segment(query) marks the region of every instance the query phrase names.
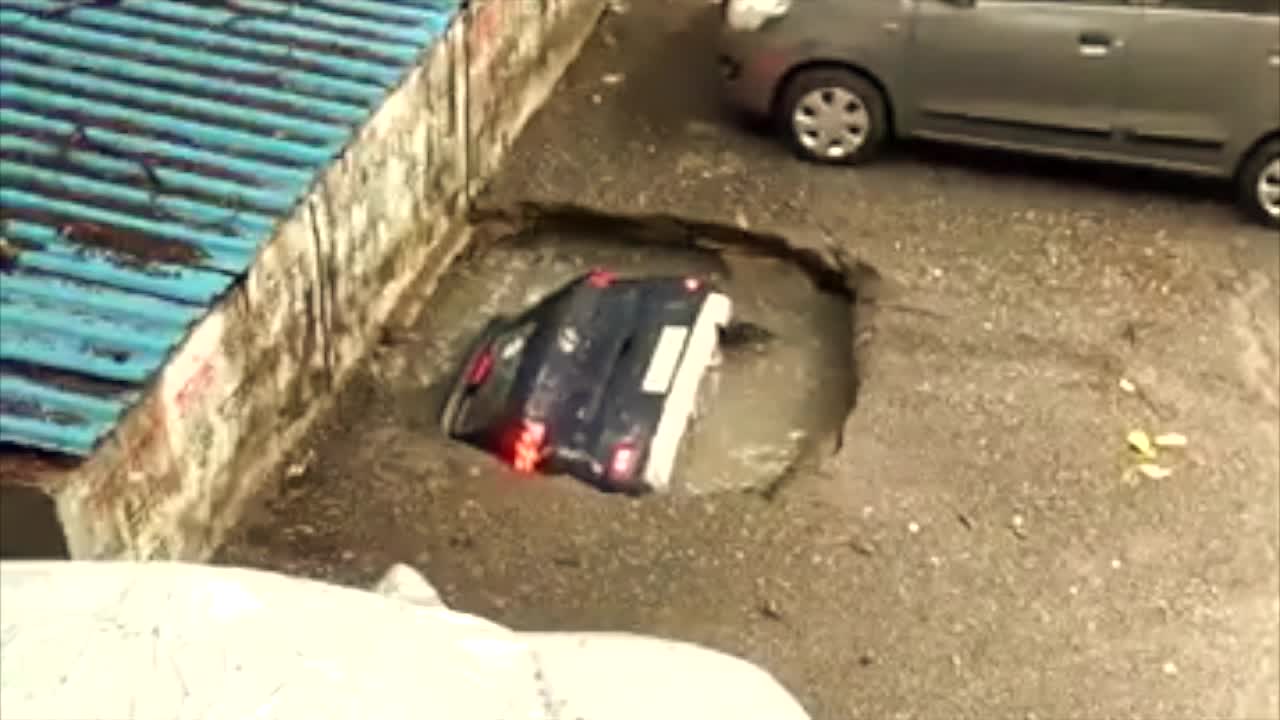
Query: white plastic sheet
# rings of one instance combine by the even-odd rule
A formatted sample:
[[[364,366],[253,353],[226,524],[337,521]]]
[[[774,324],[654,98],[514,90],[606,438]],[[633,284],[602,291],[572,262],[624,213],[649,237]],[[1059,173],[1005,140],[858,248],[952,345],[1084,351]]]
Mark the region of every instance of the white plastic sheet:
[[[637,636],[564,633],[520,635],[494,623],[445,608],[429,584],[403,565],[393,570],[374,593],[248,569],[162,563],[0,562],[0,717],[27,720],[135,719],[140,720],[354,719],[523,720],[808,720],[800,705],[765,672],[740,660],[693,646]]]

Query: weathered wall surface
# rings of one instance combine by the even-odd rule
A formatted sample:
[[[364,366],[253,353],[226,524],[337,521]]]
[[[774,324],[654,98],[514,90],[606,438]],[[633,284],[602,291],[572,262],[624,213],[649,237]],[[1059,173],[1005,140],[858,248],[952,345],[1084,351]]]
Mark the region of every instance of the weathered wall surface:
[[[424,59],[372,119],[267,246],[248,275],[195,330],[171,361],[146,399],[133,409],[112,438],[56,490],[56,501],[72,557],[206,559],[250,496],[270,481],[283,456],[316,417],[329,408],[333,393],[364,353],[379,324],[409,282],[432,282],[467,241],[466,196],[481,186],[533,110],[542,102],[592,29],[604,0],[492,0],[477,4]]]

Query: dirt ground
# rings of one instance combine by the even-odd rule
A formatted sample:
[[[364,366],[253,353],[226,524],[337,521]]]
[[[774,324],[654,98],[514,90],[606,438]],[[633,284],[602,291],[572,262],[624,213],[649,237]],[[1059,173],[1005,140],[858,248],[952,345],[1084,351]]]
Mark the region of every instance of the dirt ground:
[[[307,459],[236,533],[218,559],[362,584],[401,559],[421,567],[453,605],[519,628],[629,630],[695,641],[745,656],[774,672],[820,720],[908,718],[1276,718],[1280,708],[1280,241],[1238,220],[1222,187],[1162,175],[927,146],[904,147],[858,170],[813,168],[727,115],[717,103],[708,4],[693,0],[647,0],[608,16],[549,104],[533,121],[485,202],[571,200],[604,209],[674,213],[756,227],[822,227],[883,275],[887,289],[866,343],[859,398],[839,460],[822,473],[801,473],[771,499],[743,492],[637,500],[606,497],[567,481],[516,482],[474,453],[424,440],[434,422],[432,403],[402,388],[414,371],[415,347],[444,358],[468,326],[433,303],[414,321],[409,310],[304,454]],[[1136,429],[1186,434],[1188,447],[1161,453],[1172,476],[1156,481],[1133,476],[1124,436]]]

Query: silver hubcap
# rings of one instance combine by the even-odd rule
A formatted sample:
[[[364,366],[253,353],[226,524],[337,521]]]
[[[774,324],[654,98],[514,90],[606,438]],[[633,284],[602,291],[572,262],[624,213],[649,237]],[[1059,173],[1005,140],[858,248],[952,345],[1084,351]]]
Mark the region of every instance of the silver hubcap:
[[[1265,166],[1259,177],[1256,190],[1259,203],[1266,213],[1273,218],[1280,218],[1280,157],[1276,157]]]
[[[843,159],[853,154],[865,143],[871,123],[870,116],[863,101],[851,91],[841,87],[818,88],[803,96],[797,105],[792,118],[793,130],[803,146],[815,155],[831,159]]]

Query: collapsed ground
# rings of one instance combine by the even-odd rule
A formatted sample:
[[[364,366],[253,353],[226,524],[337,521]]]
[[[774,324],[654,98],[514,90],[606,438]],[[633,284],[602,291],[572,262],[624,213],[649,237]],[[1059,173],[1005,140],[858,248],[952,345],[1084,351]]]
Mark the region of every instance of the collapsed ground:
[[[512,483],[471,453],[423,448],[419,431],[434,421],[430,403],[386,394],[387,359],[418,341],[451,348],[454,319],[436,316],[426,338],[387,337],[387,345],[309,446],[313,454],[236,534],[220,559],[361,583],[400,559],[424,569],[453,605],[520,628],[624,629],[696,641],[744,655],[778,675],[818,718],[1274,717],[1280,713],[1278,652],[1280,511],[1280,245],[1271,234],[1239,223],[1226,192],[1210,185],[1156,175],[927,147],[906,148],[863,170],[824,169],[797,163],[773,142],[735,124],[716,105],[708,7],[699,0],[654,1],[606,18],[593,41],[523,137],[486,203],[570,200],[608,210],[668,213],[755,227],[821,228],[885,278],[875,324],[853,342],[864,348],[859,397],[837,461],[799,473],[776,495],[735,492],[641,500],[611,498],[563,481]],[[1190,446],[1159,458],[1174,474],[1158,482],[1133,476],[1124,436],[1134,428],[1184,433]]]

